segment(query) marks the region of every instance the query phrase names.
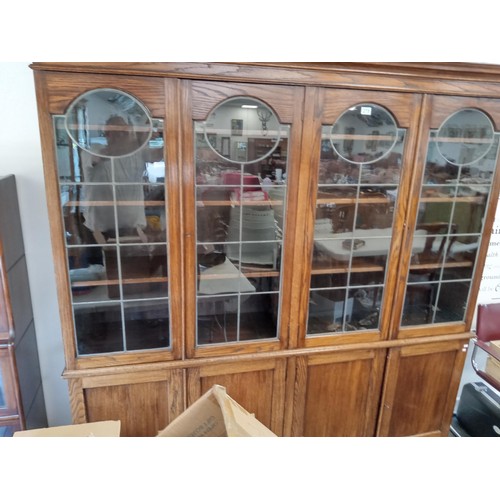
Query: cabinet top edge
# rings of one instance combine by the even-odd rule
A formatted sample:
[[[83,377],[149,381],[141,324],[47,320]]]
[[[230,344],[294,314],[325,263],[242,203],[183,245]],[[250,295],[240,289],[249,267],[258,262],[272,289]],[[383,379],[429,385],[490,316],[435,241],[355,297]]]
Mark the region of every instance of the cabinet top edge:
[[[307,73],[330,73],[376,75],[383,77],[414,77],[434,79],[481,81],[500,82],[500,65],[477,63],[455,62],[33,62],[29,67],[36,71],[74,72],[145,76],[207,78],[219,77],[230,78],[248,78],[249,72],[255,71],[261,77],[267,72],[269,79],[282,78],[285,71],[289,82],[306,83]]]

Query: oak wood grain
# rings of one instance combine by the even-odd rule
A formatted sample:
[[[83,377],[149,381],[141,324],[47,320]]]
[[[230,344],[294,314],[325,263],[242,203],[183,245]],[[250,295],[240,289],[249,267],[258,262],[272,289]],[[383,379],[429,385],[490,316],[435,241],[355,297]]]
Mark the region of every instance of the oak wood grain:
[[[464,360],[463,346],[472,335],[470,328],[487,248],[487,236],[482,239],[465,322],[400,327],[421,183],[426,158],[429,129],[436,128],[453,112],[466,106],[481,109],[500,127],[500,66],[435,63],[165,63],[33,63],[34,68],[46,186],[66,363],[64,376],[68,381],[74,423],[119,417],[124,435],[154,435],[215,383],[226,386],[229,395],[277,434],[287,436],[446,435]],[[168,275],[172,344],[171,350],[77,357],[59,195],[52,115],[62,114],[79,94],[95,88],[115,88],[136,96],[156,118],[165,119],[166,201],[169,266]],[[280,325],[277,339],[222,345],[196,345],[196,215],[194,139],[193,120],[204,120],[217,105],[230,97],[255,97],[274,109],[282,123],[291,124],[288,145],[286,220],[281,277]],[[317,191],[322,125],[331,124],[348,108],[362,102],[377,103],[392,112],[399,126],[406,129],[403,162],[398,192],[379,329],[354,333],[306,336],[314,225],[317,203]],[[500,187],[500,175],[496,173],[485,223],[485,236],[491,229]],[[314,272],[343,272],[342,267]],[[0,327],[8,322],[0,316]]]
[[[385,379],[378,430],[378,436],[406,436],[433,433],[446,436],[451,421],[455,397],[458,387],[465,357],[464,342],[452,341],[418,346],[395,348],[390,351]]]

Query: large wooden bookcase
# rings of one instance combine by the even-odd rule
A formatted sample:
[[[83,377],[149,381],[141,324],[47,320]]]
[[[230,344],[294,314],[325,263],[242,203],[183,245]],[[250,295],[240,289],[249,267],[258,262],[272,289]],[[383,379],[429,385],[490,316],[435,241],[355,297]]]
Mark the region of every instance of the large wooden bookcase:
[[[34,63],[46,184],[66,361],[64,377],[68,380],[74,423],[120,418],[124,436],[153,436],[215,383],[223,385],[235,399],[279,436],[447,436],[455,402],[500,186],[497,164],[500,127],[500,70],[494,66],[461,64],[231,63]],[[123,134],[117,143],[111,138],[114,131]]]

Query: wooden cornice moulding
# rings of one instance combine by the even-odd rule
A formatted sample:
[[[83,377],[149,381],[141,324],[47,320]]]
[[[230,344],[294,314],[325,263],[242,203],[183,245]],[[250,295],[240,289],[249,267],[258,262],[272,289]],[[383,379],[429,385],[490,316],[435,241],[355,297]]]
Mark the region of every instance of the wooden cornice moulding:
[[[327,87],[334,87],[457,95],[473,95],[485,97],[500,97],[500,65],[465,63],[420,63],[333,62],[181,62],[34,62],[30,66],[34,71],[85,73],[138,76],[179,78],[201,80],[215,80],[233,82],[251,82],[293,85],[317,85]]]
[[[279,70],[293,70],[299,72],[304,70],[329,72],[371,74],[391,76],[403,76],[450,79],[479,80],[489,79],[500,83],[500,65],[457,62],[34,62],[29,66],[35,70],[52,71],[95,72],[115,74],[134,74],[154,76],[172,76],[176,74],[209,75],[216,75],[221,72],[228,74],[237,72],[239,68],[265,68]]]

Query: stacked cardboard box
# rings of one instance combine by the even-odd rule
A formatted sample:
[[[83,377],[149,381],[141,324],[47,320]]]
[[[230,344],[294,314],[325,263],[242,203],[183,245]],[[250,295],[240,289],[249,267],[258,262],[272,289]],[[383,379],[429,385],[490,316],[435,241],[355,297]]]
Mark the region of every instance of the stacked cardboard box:
[[[272,432],[228,395],[225,388],[219,385],[214,385],[213,387],[175,419],[164,429],[159,432],[157,437],[277,437]],[[65,426],[16,432],[13,437],[120,437],[120,421],[104,421],[84,424]]]

